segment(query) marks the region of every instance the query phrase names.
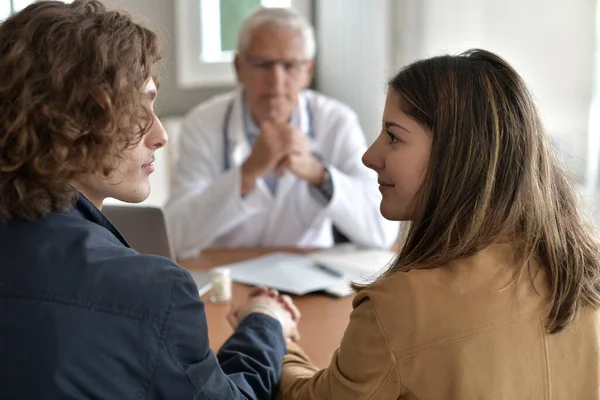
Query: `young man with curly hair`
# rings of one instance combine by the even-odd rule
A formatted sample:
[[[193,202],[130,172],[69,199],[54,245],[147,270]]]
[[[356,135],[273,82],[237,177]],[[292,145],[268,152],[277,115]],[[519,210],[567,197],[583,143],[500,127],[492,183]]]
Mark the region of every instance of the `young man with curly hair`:
[[[240,312],[233,335],[215,357],[209,347],[204,307],[190,274],[166,258],[142,255],[131,249],[101,212],[103,199],[110,197],[129,202],[141,202],[148,196],[155,152],[167,143],[167,135],[152,109],[157,87],[155,69],[161,53],[156,35],[121,12],[109,11],[96,0],[75,0],[71,5],[56,1],[37,2],[0,23],[0,385],[2,398],[52,399],[91,398],[115,399],[270,398],[279,380],[287,340],[297,337],[298,312],[289,299],[270,291],[256,290]]]

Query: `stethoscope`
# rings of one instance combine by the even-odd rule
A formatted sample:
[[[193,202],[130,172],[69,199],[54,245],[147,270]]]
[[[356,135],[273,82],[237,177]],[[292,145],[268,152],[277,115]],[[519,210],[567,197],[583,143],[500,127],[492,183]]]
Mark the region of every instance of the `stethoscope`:
[[[226,171],[230,169],[229,150],[230,146],[228,134],[231,116],[236,98],[234,97],[228,104],[224,118],[223,125],[224,149],[224,170]],[[306,99],[306,110],[308,121],[308,135],[311,140],[315,138],[313,119],[312,111],[309,105],[308,99]]]

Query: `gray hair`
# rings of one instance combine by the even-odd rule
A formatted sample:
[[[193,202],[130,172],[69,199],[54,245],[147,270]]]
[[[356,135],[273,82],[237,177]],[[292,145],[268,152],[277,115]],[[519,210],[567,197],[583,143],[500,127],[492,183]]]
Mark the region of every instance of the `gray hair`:
[[[291,29],[298,33],[302,38],[304,47],[305,57],[312,60],[316,52],[316,46],[314,30],[311,24],[302,16],[292,9],[288,8],[270,8],[260,7],[244,19],[238,33],[237,50],[238,53],[243,53],[248,49],[254,30],[263,26],[273,26],[279,28]]]

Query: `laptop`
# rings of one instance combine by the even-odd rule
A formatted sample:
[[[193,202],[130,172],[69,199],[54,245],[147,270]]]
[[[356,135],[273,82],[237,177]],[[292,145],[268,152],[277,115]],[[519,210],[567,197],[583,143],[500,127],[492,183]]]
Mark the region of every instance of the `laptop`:
[[[112,223],[119,231],[132,248],[142,254],[159,255],[175,261],[175,255],[168,236],[166,217],[163,209],[157,206],[135,205],[119,205],[107,204],[102,207],[102,212]],[[207,271],[189,271],[198,286],[200,297],[212,288],[210,277]]]

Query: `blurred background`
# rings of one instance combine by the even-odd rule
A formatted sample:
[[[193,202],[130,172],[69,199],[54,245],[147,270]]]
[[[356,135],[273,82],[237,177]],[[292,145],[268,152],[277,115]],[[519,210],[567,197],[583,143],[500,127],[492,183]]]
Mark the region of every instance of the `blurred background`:
[[[596,0],[198,0],[103,0],[108,7],[127,10],[160,34],[163,43],[162,83],[156,110],[172,140],[157,162],[157,170],[153,176],[153,191],[146,203],[162,205],[168,196],[168,179],[172,162],[177,156],[177,138],[181,118],[195,105],[236,85],[231,64],[238,26],[245,15],[258,6],[294,7],[313,22],[317,36],[317,66],[312,87],[349,105],[358,113],[368,143],[379,133],[387,79],[403,65],[419,58],[445,53],[457,53],[472,47],[479,47],[499,53],[519,71],[532,90],[554,143],[571,171],[596,218],[600,222],[600,173],[600,8]],[[0,0],[0,19],[32,2],[32,0]]]

